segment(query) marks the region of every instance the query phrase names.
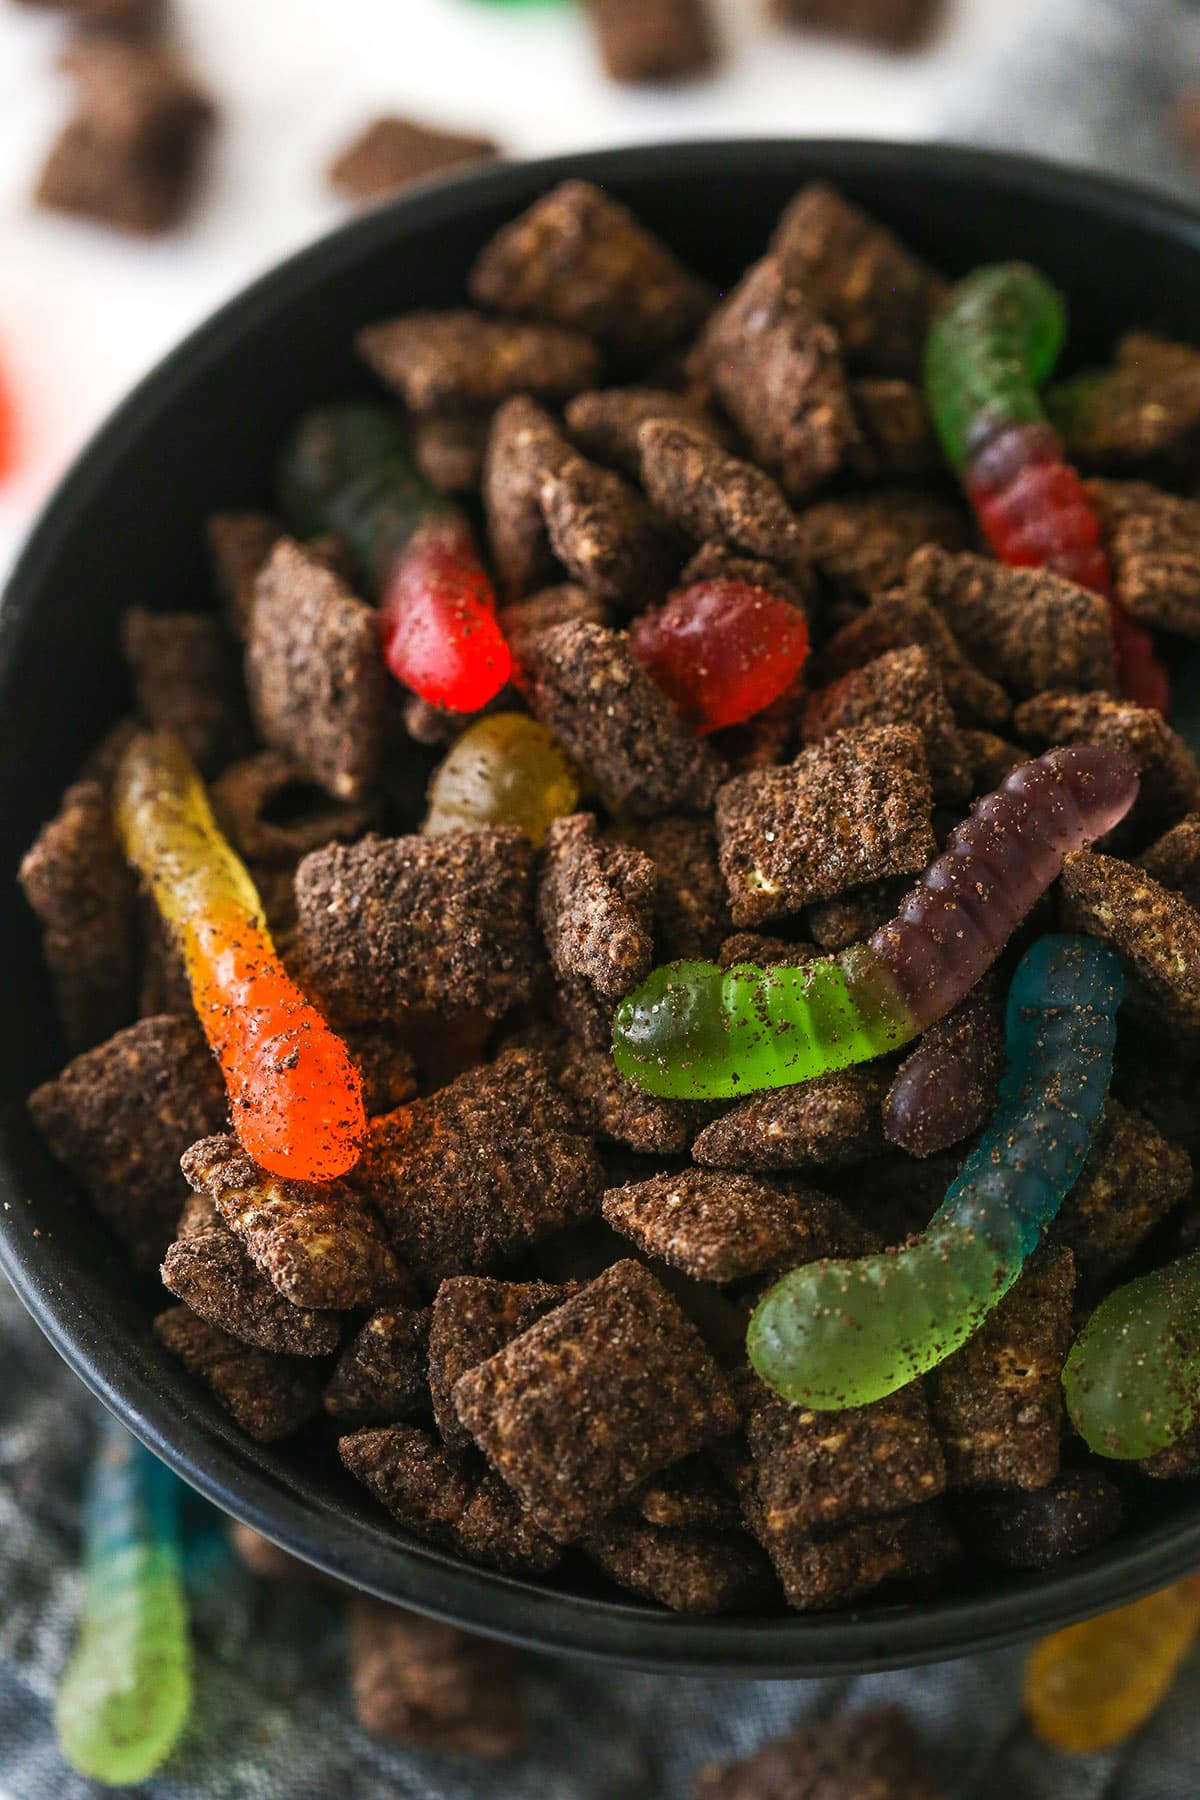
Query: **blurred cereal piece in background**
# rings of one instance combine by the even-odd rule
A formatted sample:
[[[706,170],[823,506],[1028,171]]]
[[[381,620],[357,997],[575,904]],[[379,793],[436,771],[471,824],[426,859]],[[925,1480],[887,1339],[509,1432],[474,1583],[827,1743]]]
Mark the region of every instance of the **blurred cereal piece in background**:
[[[154,45],[92,38],[77,41],[64,55],[61,65],[76,83],[77,109],[51,149],[36,188],[37,203],[45,208],[76,214],[133,233],[154,236],[178,224],[194,192],[203,142],[215,121],[215,107],[171,52]]]
[[[717,63],[718,45],[707,0],[587,0],[604,68],[613,81],[624,83],[677,81],[704,75]]]
[[[523,1747],[526,1734],[514,1672],[516,1659],[511,1649],[467,1634],[454,1627],[357,1594],[348,1607],[351,1678],[355,1713],[361,1728],[390,1741],[492,1760],[510,1757]]]
[[[938,1790],[923,1768],[919,1743],[907,1716],[895,1707],[884,1707],[803,1726],[789,1734],[770,1741],[752,1756],[736,1762],[709,1765],[698,1773],[694,1789],[695,1800],[841,1800],[938,1800]]]
[[[398,117],[385,115],[371,122],[334,158],[327,171],[329,183],[349,200],[366,203],[386,197],[413,182],[464,164],[495,159],[500,151],[491,137],[450,132]]]
[[[71,21],[91,30],[99,30],[134,37],[151,33],[158,28],[166,11],[165,0],[15,0],[15,3],[42,11],[58,11],[69,17]]]
[[[809,27],[895,51],[905,51],[921,47],[933,34],[942,13],[942,0],[769,0],[769,8],[776,20],[787,25]]]

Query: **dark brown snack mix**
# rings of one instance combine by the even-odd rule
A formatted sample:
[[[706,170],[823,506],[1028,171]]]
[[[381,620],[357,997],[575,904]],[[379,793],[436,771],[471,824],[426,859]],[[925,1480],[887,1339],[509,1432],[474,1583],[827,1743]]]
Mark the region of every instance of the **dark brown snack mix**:
[[[512,826],[494,829],[386,839],[372,834],[351,846],[331,845],[304,858],[296,874],[301,957],[316,986],[341,1019],[402,1024],[411,1009],[427,1008],[449,1018],[481,1011],[493,1019],[530,995],[540,958],[533,921],[533,853],[527,839]]]
[[[802,752],[790,766],[758,769],[726,783],[717,794],[715,815],[720,863],[726,882],[734,925],[751,926],[785,915],[812,901],[831,898],[865,882],[923,869],[935,849],[931,827],[932,801],[921,736],[910,724],[843,733]]]
[[[541,477],[538,499],[550,547],[571,578],[595,598],[624,612],[634,612],[664,595],[673,569],[670,549],[640,494],[621,476],[572,452]]]
[[[831,899],[809,905],[805,915],[807,926],[815,942],[826,952],[835,952],[869,937],[895,914],[899,903],[912,884],[906,876],[894,877],[888,876],[854,887]]]
[[[613,81],[624,83],[672,82],[692,79],[709,71],[717,61],[717,42],[708,0],[588,0],[588,10],[605,70]]]
[[[165,1016],[143,1019],[74,1059],[55,1079],[35,1089],[28,1103],[32,1120],[56,1159],[65,1164],[87,1191],[97,1210],[124,1242],[139,1268],[156,1269],[172,1240],[186,1191],[179,1172],[179,1157],[196,1138],[221,1127],[228,1109],[223,1081],[193,1016]]]
[[[1081,1284],[1093,1290],[1127,1264],[1148,1235],[1189,1191],[1192,1183],[1192,1163],[1185,1149],[1168,1141],[1148,1119],[1110,1098],[1079,1179],[1065,1198],[1049,1233],[1053,1240],[1072,1247]]]
[[[139,714],[154,729],[174,732],[204,776],[213,776],[247,750],[248,728],[242,684],[226,633],[212,614],[154,613],[133,607],[122,616],[122,645]]]
[[[903,583],[912,556],[928,544],[957,553],[971,541],[966,517],[960,506],[936,494],[910,487],[888,487],[873,493],[849,495],[812,504],[799,515],[800,548],[832,595],[850,601],[871,600]]]
[[[498,233],[479,255],[470,278],[470,293],[478,305],[505,313],[578,328],[621,350],[651,357],[687,337],[703,319],[709,307],[709,292],[622,206],[590,183],[575,180],[562,183]]]
[[[465,1372],[486,1360],[571,1296],[572,1287],[544,1282],[508,1282],[484,1277],[456,1276],[441,1281],[434,1299],[428,1336],[428,1384],[432,1399],[434,1419],[446,1447],[463,1451],[472,1445],[471,1435],[460,1422],[451,1396],[456,1383]]]
[[[355,1717],[360,1728],[389,1742],[494,1762],[518,1754],[527,1738],[511,1649],[358,1593],[349,1601],[348,1624],[351,1683]]]
[[[1105,471],[1135,473],[1143,469],[1186,470],[1193,465],[1200,434],[1200,355],[1194,347],[1168,341],[1144,332],[1130,332],[1120,340],[1112,369],[1082,376],[1050,390],[1047,399],[1052,418],[1064,438],[1068,455],[1085,467]]]
[[[649,1524],[670,1530],[739,1528],[741,1520],[740,1505],[736,1492],[707,1453],[698,1451],[653,1477],[639,1490],[632,1504],[633,1510]]]
[[[372,370],[399,395],[413,415],[490,412],[511,396],[524,393],[546,404],[560,403],[595,383],[600,361],[594,342],[582,332],[561,326],[491,319],[468,308],[441,312],[415,312],[363,328],[356,337],[356,348]]]
[[[944,1450],[948,1483],[951,1487],[1039,1489],[1057,1475],[1064,1413],[1061,1386],[1062,1369],[1072,1340],[1072,1303],[1075,1285],[1074,1258],[1064,1246],[1046,1246],[1031,1258],[1017,1282],[967,1343],[933,1370],[927,1385],[934,1422]]]
[[[901,591],[881,595],[860,614],[840,628],[821,648],[819,665],[822,676],[829,681],[863,667],[885,653],[915,645],[925,649],[932,660],[957,721],[971,721],[990,728],[1002,728],[1010,718],[1012,707],[1003,687],[968,661],[942,615],[920,596]]]
[[[1115,597],[1135,619],[1149,626],[1193,638],[1200,637],[1200,500],[1182,498],[1141,482],[1093,482],[1089,488],[1105,524]]]
[[[911,725],[921,736],[934,799],[959,803],[970,793],[971,779],[962,744],[934,658],[924,648],[914,645],[885,653],[809,696],[802,716],[802,735],[806,744],[820,743],[840,732],[884,725]]]
[[[1137,1465],[1141,1473],[1153,1480],[1193,1479],[1200,1474],[1200,1422],[1196,1422],[1173,1442],[1150,1457],[1141,1460]]]
[[[1048,690],[1022,703],[1013,715],[1016,734],[1027,744],[1038,750],[1063,744],[1083,743],[1113,746],[1126,751],[1136,764],[1141,786],[1136,804],[1136,818],[1143,824],[1159,822],[1160,826],[1176,822],[1181,815],[1200,806],[1200,769],[1184,740],[1168,725],[1159,712],[1099,693],[1073,694]]]
[[[98,780],[77,781],[65,791],[57,814],[44,826],[20,863],[18,880],[40,923],[43,953],[52,978],[59,1017],[68,1048],[75,1053],[92,1047],[127,1022],[133,1009],[137,921],[134,883],[114,833],[108,796]]]
[[[391,1111],[414,1097],[418,1087],[416,1062],[412,1051],[388,1027],[374,1032],[368,1027],[353,1026],[341,1033],[351,1058],[362,1079],[364,1106],[368,1117]]]
[[[337,1348],[341,1326],[334,1312],[296,1306],[284,1297],[251,1260],[238,1236],[225,1225],[208,1196],[191,1194],[183,1210],[176,1239],[167,1250],[160,1272],[164,1287],[191,1310],[237,1340],[277,1354],[322,1357]]]
[[[663,1173],[606,1191],[601,1210],[606,1221],[644,1253],[683,1271],[695,1280],[722,1284],[830,1254],[833,1246],[841,1244],[854,1227],[839,1203],[816,1191],[768,1183],[745,1174],[690,1167],[675,1173]]]
[[[706,1615],[771,1611],[779,1605],[779,1588],[770,1563],[761,1548],[744,1533],[727,1529],[719,1533],[695,1528],[666,1529],[636,1518],[616,1516],[601,1523],[582,1540],[582,1549],[615,1583],[680,1614]]]
[[[353,1180],[385,1217],[399,1255],[418,1278],[431,1287],[450,1275],[489,1273],[543,1234],[597,1211],[604,1172],[565,1095],[555,1086],[545,1061],[530,1051],[512,1048],[491,1063],[469,1071],[428,1097],[371,1122],[368,1145]]]
[[[527,642],[523,658],[531,709],[554,733],[565,751],[615,812],[636,819],[652,819],[663,813],[702,811],[710,804],[724,772],[716,754],[691,731],[632,654],[622,633],[584,622],[555,626]]]
[[[587,456],[637,479],[641,468],[638,432],[649,421],[681,423],[718,446],[724,437],[720,426],[698,401],[686,395],[659,388],[630,386],[595,390],[578,394],[566,407],[564,416],[570,437]]]
[[[303,769],[276,750],[264,750],[229,766],[211,786],[210,797],[217,822],[240,856],[250,865],[295,865],[305,854],[334,842],[344,842],[359,836],[370,824],[374,808],[370,802],[340,803],[312,782]]]
[[[722,942],[716,958],[719,967],[726,969],[743,962],[764,965],[801,966],[820,957],[821,952],[815,945],[760,933],[744,931],[732,934]]]
[[[1009,773],[1027,759],[1027,752],[1001,736],[989,731],[963,728],[961,735],[972,778],[972,796],[977,797],[991,792],[1000,785]]]
[[[16,0],[17,4],[65,13],[74,22],[86,30],[109,32],[136,37],[148,36],[160,24],[165,9],[164,0]]]
[[[915,1157],[927,1157],[961,1142],[985,1124],[995,1110],[1000,1080],[1006,1067],[1003,1007],[994,981],[986,977],[956,1007],[924,1032],[913,1052],[900,1067],[883,1104],[884,1130],[888,1141]],[[915,1107],[905,1080],[914,1064],[921,1070]],[[920,1102],[932,1099],[932,1107]]]
[[[339,801],[358,802],[365,797],[377,775],[384,751],[388,680],[380,649],[376,611],[355,597],[345,582],[302,545],[286,538],[278,542],[256,582],[247,647],[247,681],[256,728],[267,745],[288,756]]]
[[[938,1503],[925,1503],[906,1512],[870,1519],[816,1536],[795,1530],[787,1517],[771,1522],[751,1495],[742,1500],[747,1523],[767,1551],[782,1584],[788,1604],[798,1612],[821,1611],[852,1604],[883,1587],[901,1583],[921,1587],[942,1577],[961,1555],[961,1544]]]
[[[458,1414],[494,1467],[545,1531],[561,1542],[576,1538],[630,1497],[648,1476],[734,1428],[738,1412],[720,1371],[695,1330],[660,1284],[636,1262],[619,1262],[497,1354],[462,1377],[453,1391]]]
[[[491,425],[491,415],[447,413],[427,416],[412,421],[411,448],[418,468],[434,488],[445,494],[474,493],[482,484]]]
[[[767,257],[751,268],[709,321],[697,349],[697,362],[727,412],[742,431],[762,468],[776,477],[793,503],[805,500],[840,468],[859,435],[836,333],[818,318],[800,283],[789,277],[777,258]]]
[[[725,888],[718,861],[714,830],[708,821],[666,816],[627,830],[625,839],[648,856],[655,865],[654,916],[655,949],[658,960],[713,957],[731,928]]]
[[[1194,907],[1200,902],[1200,811],[1188,814],[1145,851],[1137,860],[1138,866],[1163,886],[1176,891]]]
[[[602,1141],[624,1145],[637,1153],[666,1155],[682,1153],[687,1147],[690,1135],[688,1110],[681,1102],[653,1097],[618,1073],[607,1046],[598,1048],[577,1043],[566,1053],[555,1077],[574,1105],[585,1128]]]
[[[431,1318],[429,1309],[388,1306],[376,1309],[345,1346],[324,1392],[324,1411],[342,1427],[390,1424],[427,1415],[430,1407],[428,1348]]]
[[[495,159],[498,153],[496,142],[488,136],[450,132],[391,114],[373,120],[331,161],[326,174],[331,185],[354,201],[369,202],[387,197],[408,184],[466,164]]]
[[[651,926],[656,874],[652,859],[629,845],[602,840],[594,814],[577,813],[553,820],[540,855],[537,914],[555,974],[563,981],[584,981],[601,1000],[616,1001],[640,983],[650,971],[654,953]]]
[[[860,439],[850,452],[849,465],[856,477],[869,481],[920,481],[940,474],[942,466],[941,454],[921,390],[912,382],[894,377],[863,377],[850,382],[851,394],[860,429]]]
[[[248,635],[255,584],[276,543],[285,533],[279,520],[267,513],[230,511],[212,515],[207,526],[208,548],[225,619],[230,630],[241,641]]]
[[[239,1341],[180,1304],[156,1316],[152,1326],[157,1340],[194,1377],[203,1382],[243,1431],[257,1442],[272,1443],[296,1433],[319,1410],[322,1368],[314,1359],[276,1355]]]
[[[786,601],[801,611],[806,611],[816,595],[815,578],[805,562],[797,556],[791,556],[786,571],[765,559],[740,555],[724,543],[711,542],[701,546],[685,565],[680,575],[678,585],[685,588],[701,581],[732,580],[763,588],[775,597]]]
[[[272,1175],[255,1165],[232,1136],[208,1136],[192,1144],[180,1160],[183,1173],[195,1191],[211,1197],[225,1223],[240,1239],[255,1264],[285,1298],[297,1306],[340,1309],[380,1303],[395,1291],[402,1277],[380,1223],[345,1178],[317,1184]]]
[[[810,182],[782,213],[770,246],[790,280],[802,289],[818,314],[837,330],[849,363],[877,374],[919,377],[924,340],[935,311],[947,292],[945,283],[883,226],[825,183]],[[809,8],[847,16],[847,28],[853,30],[854,6]],[[885,17],[889,0],[874,0],[874,11]],[[931,10],[917,0],[909,0],[908,13]],[[802,17],[803,4],[792,0],[790,12]],[[893,0],[890,9],[897,16],[907,9]],[[870,0],[859,2],[864,17],[870,12]]]
[[[997,1489],[973,1494],[957,1515],[966,1543],[976,1554],[1007,1569],[1040,1571],[1091,1551],[1110,1539],[1122,1525],[1124,1513],[1120,1490],[1104,1473],[1093,1467],[1061,1473],[1046,1485],[1032,1491]]]
[[[525,645],[539,634],[557,625],[584,622],[608,626],[611,618],[609,607],[575,583],[563,583],[542,589],[501,609],[497,616],[518,668],[522,663]]]
[[[1061,915],[1064,927],[1101,938],[1126,957],[1148,991],[1161,1027],[1164,1012],[1170,1024],[1188,1031],[1200,1030],[1200,913],[1179,895],[1159,885],[1131,864],[1083,850],[1066,858],[1063,871]]]
[[[773,562],[787,563],[799,552],[796,519],[777,484],[756,466],[728,453],[706,430],[681,420],[651,417],[638,428],[637,443],[642,484],[655,510],[695,544],[722,543],[737,551]]]
[[[694,1158],[702,1167],[766,1172],[820,1165],[838,1167],[854,1164],[881,1153],[884,1148],[882,1108],[887,1091],[888,1074],[873,1067],[851,1067],[799,1084],[750,1096],[701,1130],[693,1146]]]
[[[492,561],[503,597],[514,603],[543,583],[554,580],[554,565],[541,501],[542,481],[574,453],[553,417],[527,396],[516,396],[499,407],[492,421],[483,467],[482,490]]]
[[[696,1777],[693,1800],[941,1800],[939,1791],[926,1770],[917,1736],[906,1715],[897,1708],[883,1707],[808,1724],[787,1735],[772,1740],[749,1757],[731,1763],[706,1765]]]

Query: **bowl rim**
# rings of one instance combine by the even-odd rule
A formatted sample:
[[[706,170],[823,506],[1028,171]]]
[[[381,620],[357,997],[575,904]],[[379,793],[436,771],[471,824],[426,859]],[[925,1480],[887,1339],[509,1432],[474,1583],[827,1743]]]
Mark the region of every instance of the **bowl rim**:
[[[740,1677],[785,1677],[898,1668],[1003,1646],[1128,1602],[1200,1566],[1200,1513],[1158,1530],[1152,1542],[1121,1547],[985,1596],[949,1593],[928,1602],[766,1618],[680,1616],[638,1604],[571,1594],[499,1574],[379,1530],[359,1532],[352,1555],[326,1540],[321,1504],[218,1443],[206,1425],[181,1413],[115,1337],[99,1349],[80,1328],[80,1308],[54,1278],[52,1238],[39,1237],[12,1171],[0,1160],[0,1262],[21,1301],[64,1361],[102,1403],[182,1478],[218,1507],[315,1567],[385,1599],[523,1647],[647,1670]],[[716,139],[634,145],[496,165],[430,181],[343,223],[259,276],[193,330],[144,376],[85,444],[44,504],[10,575],[0,605],[0,694],[7,690],[24,623],[35,605],[64,526],[87,506],[150,420],[284,299],[325,283],[406,230],[469,217],[481,200],[511,198],[514,213],[556,182],[577,177],[617,185],[661,165],[669,178],[792,169],[798,153],[833,182],[863,174],[921,170],[1003,193],[1071,205],[1110,221],[1131,220],[1200,249],[1200,212],[1168,196],[1074,166],[969,145],[832,138]]]

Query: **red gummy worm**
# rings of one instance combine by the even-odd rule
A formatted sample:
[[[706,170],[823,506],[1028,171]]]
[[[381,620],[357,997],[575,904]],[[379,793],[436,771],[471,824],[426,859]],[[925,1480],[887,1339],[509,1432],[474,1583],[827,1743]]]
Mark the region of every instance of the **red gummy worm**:
[[[493,587],[479,560],[469,527],[464,518],[449,512],[430,516],[413,534],[395,562],[381,592],[385,659],[394,676],[430,703],[463,713],[474,712],[491,700],[511,676],[512,657],[496,618]]]
[[[790,686],[808,654],[808,633],[805,619],[796,607],[754,584],[732,579],[715,579],[694,584],[671,595],[664,605],[640,615],[629,628],[630,649],[701,736],[748,720],[773,703]]]

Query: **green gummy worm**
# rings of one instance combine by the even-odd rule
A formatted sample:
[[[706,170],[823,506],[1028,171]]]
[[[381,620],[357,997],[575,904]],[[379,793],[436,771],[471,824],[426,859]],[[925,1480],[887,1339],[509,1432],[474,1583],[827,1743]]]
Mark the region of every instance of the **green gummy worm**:
[[[1064,1368],[1063,1385],[1072,1422],[1094,1452],[1114,1459],[1133,1460],[1151,1456],[1179,1438],[1200,1412],[1200,1251],[1118,1287],[1095,1309],[1074,1345]]]

